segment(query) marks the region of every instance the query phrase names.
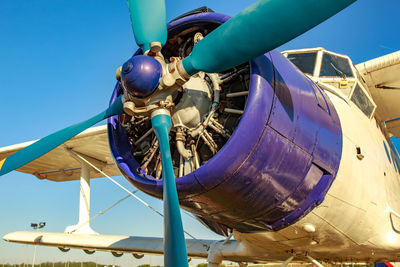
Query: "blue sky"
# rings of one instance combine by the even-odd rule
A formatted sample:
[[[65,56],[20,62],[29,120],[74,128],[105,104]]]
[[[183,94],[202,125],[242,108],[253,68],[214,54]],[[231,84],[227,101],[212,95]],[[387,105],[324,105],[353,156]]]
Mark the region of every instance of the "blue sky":
[[[110,1],[101,0],[71,1],[52,0],[46,1],[19,1],[6,0],[0,2],[0,106],[1,117],[0,147],[40,138],[54,131],[85,119],[101,111],[106,107],[115,83],[115,71],[137,48],[131,31],[126,0]],[[400,49],[400,31],[398,19],[399,1],[359,0],[349,8],[310,31],[279,48],[281,50],[322,46],[329,50],[349,55],[356,64]],[[0,236],[16,230],[29,230],[30,222],[47,221],[46,231],[61,232],[66,226],[77,223],[79,182],[57,183],[39,180],[32,176],[14,172],[0,178],[0,209],[1,215]],[[134,199],[130,198],[92,223],[93,228],[100,233],[152,236],[162,236],[162,219]],[[145,257],[141,262],[128,255],[117,259],[106,253],[97,253],[93,256],[86,256],[81,250],[63,254],[56,249],[39,247],[38,252],[38,261],[53,260],[94,260],[128,266],[135,266],[141,263],[159,263],[160,257]],[[192,9],[205,5],[221,13],[234,15],[255,1],[225,1],[175,0],[166,2],[168,20]],[[94,179],[92,183],[92,215],[125,196],[124,192],[105,179]],[[33,247],[0,242],[0,262],[31,262]],[[188,216],[184,215],[184,227],[198,238],[219,238]],[[140,193],[138,194],[159,210],[163,210],[160,202]],[[118,181],[132,188],[121,176]]]

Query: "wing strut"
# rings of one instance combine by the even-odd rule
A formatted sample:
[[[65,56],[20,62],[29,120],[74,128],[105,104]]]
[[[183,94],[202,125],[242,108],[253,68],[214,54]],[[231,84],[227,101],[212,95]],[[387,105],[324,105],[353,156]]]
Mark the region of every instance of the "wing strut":
[[[76,225],[67,226],[64,232],[66,233],[87,234],[99,234],[93,230],[90,225],[90,171],[91,167],[83,160],[79,157],[84,157],[70,149],[66,149],[71,155],[75,159],[80,163],[81,167],[80,189],[79,214],[79,219]]]

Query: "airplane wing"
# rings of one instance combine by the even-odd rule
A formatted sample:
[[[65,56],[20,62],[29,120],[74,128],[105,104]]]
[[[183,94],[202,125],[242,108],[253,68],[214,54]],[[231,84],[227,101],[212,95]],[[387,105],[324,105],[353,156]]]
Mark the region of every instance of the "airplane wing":
[[[356,65],[356,67],[365,81],[373,99],[377,105],[376,116],[380,119],[386,122],[387,129],[396,137],[400,137],[400,56],[400,51],[398,51],[393,53],[367,61]]]
[[[78,154],[83,157],[110,176],[121,175],[114,162],[109,148],[107,134],[107,126],[103,125],[96,127],[92,127],[64,143],[60,146],[39,158],[17,169],[17,171],[32,174],[41,179],[46,179],[54,181],[67,181],[80,179],[81,173],[81,166],[79,162],[73,158],[71,151]],[[31,144],[36,141],[27,142],[0,148],[0,159],[4,158],[18,151]],[[94,178],[103,177],[103,175],[91,168],[89,177]]]
[[[146,237],[119,235],[76,234],[62,233],[27,231],[19,231],[3,235],[3,240],[10,242],[23,244],[56,247],[65,252],[71,249],[81,249],[90,255],[96,251],[107,251],[118,257],[125,253],[131,253],[136,257],[145,254],[163,255],[164,251],[163,238],[153,237]],[[194,239],[185,239],[188,257],[209,259],[215,257],[234,262],[252,262],[256,263],[279,262],[290,259],[294,262],[308,262],[307,254],[299,253],[293,254],[289,246],[285,245],[284,241],[272,240],[268,249],[257,247],[256,242],[242,242],[235,240],[216,240]],[[303,243],[305,247],[309,245],[309,239],[299,238],[291,241],[299,243]],[[320,255],[313,255],[316,259],[321,260],[326,256]],[[292,256],[295,256],[294,261]]]
[[[163,254],[163,238],[143,237],[137,237],[118,235],[102,235],[80,234],[52,233],[48,232],[19,231],[7,234],[2,238],[6,241],[27,244],[35,244],[45,246],[53,246],[60,247],[64,249],[72,248],[79,249],[118,252],[156,254]],[[207,258],[209,247],[213,241],[207,240],[191,240],[186,243],[191,252],[190,256]]]
[[[87,250],[91,255],[91,251],[112,251],[114,256],[123,255],[120,253],[147,254],[154,254],[163,255],[164,251],[163,246],[163,238],[145,237],[139,237],[116,235],[101,235],[79,234],[53,233],[47,232],[20,231],[7,234],[2,238],[6,241],[24,244],[35,245],[58,247],[63,251],[67,251],[71,248]],[[258,259],[245,250],[240,242],[233,240],[226,242],[223,240],[186,239],[187,252],[189,257],[204,258],[208,257],[210,250],[217,248],[214,253],[219,253],[223,256],[225,260],[238,261],[257,261]]]

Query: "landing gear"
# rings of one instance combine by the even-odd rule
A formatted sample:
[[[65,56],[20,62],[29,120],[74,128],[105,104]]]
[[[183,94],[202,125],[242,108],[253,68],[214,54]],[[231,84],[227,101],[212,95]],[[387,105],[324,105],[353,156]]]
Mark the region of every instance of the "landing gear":
[[[322,264],[310,256],[306,253],[305,256],[310,262],[318,267],[325,267]],[[290,257],[282,263],[280,267],[285,267],[294,259],[295,255],[293,255]]]
[[[280,267],[285,267],[293,260],[294,256],[292,256],[289,258],[280,265]]]
[[[316,260],[311,257],[312,256],[307,255],[306,256],[310,261],[312,263],[319,267],[325,267],[323,265]]]
[[[210,247],[207,260],[208,264],[209,267],[219,267],[222,262],[223,258],[220,249],[221,245],[222,245],[220,241],[215,241],[217,242],[212,243]]]

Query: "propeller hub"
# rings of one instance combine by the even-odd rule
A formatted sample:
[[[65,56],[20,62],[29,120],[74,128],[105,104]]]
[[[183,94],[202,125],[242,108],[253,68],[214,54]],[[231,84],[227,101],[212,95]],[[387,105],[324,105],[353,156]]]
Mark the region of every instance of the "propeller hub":
[[[121,77],[121,81],[124,87],[131,95],[135,97],[142,98],[150,96],[157,88],[159,84],[160,79],[162,76],[162,67],[160,63],[155,59],[149,56],[138,55],[131,58],[122,66]]]

